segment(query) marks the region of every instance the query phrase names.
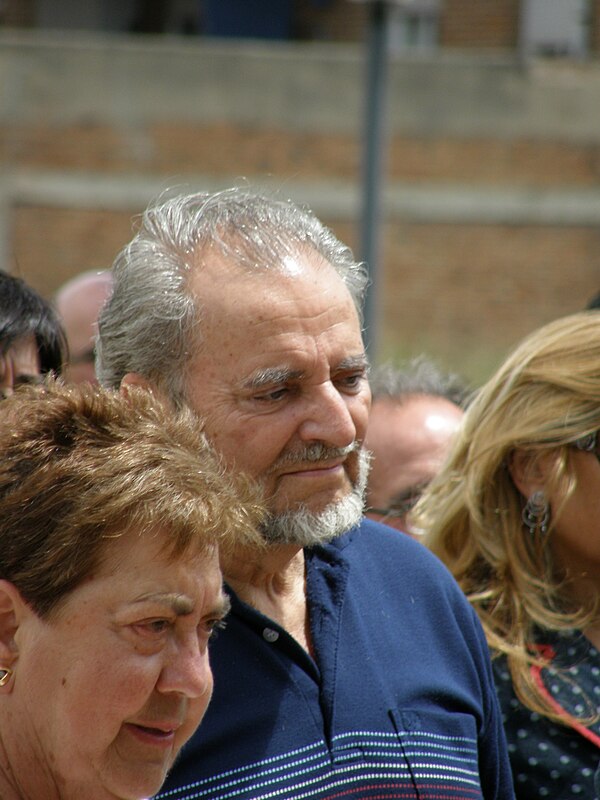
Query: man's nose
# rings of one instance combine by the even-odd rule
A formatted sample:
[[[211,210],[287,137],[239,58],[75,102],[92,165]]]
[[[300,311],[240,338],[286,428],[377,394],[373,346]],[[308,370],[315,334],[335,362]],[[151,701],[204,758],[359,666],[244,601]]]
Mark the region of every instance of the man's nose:
[[[304,418],[299,428],[301,438],[305,441],[321,441],[333,447],[346,447],[355,441],[357,430],[349,405],[350,398],[340,393],[333,383],[329,382],[319,386],[306,401],[307,405]]]

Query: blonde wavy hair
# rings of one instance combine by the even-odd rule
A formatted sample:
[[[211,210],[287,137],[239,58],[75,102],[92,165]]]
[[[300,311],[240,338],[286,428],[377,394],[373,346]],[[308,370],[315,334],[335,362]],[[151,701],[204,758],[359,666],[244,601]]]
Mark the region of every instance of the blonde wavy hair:
[[[585,627],[596,613],[600,599],[585,606],[572,600],[569,588],[552,559],[548,540],[565,504],[576,485],[571,461],[574,442],[600,429],[600,312],[588,311],[556,320],[526,337],[478,393],[468,410],[452,451],[441,473],[434,479],[415,508],[410,521],[424,532],[424,542],[450,569],[480,617],[493,655],[505,654],[517,696],[529,708],[560,722],[541,694],[531,674],[531,665],[545,663],[532,647],[537,628],[556,631]],[[548,494],[561,500],[551,508],[552,517],[547,533],[531,532],[523,525],[522,516],[525,500],[513,482],[509,466],[518,449],[534,464],[541,455],[552,463],[544,484]]]

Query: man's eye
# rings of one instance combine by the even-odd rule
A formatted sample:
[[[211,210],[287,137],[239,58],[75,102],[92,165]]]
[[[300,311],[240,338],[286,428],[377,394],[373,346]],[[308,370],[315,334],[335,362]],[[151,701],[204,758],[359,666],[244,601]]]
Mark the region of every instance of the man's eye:
[[[363,373],[356,374],[348,375],[338,379],[338,383],[348,389],[359,389],[365,377]]]
[[[280,388],[270,392],[255,396],[255,399],[265,402],[276,402],[284,398],[288,392],[288,388]]]
[[[210,638],[215,638],[219,631],[226,629],[226,620],[221,618],[217,618],[219,619],[208,620],[206,624],[209,634]]]

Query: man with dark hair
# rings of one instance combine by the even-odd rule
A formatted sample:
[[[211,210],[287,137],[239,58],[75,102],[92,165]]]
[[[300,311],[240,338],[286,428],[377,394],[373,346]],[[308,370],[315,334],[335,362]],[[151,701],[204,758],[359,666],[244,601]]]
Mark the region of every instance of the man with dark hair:
[[[61,371],[66,351],[65,336],[57,316],[50,304],[22,279],[0,270],[0,397],[10,394],[19,384],[37,382],[46,374],[52,372],[57,374]]]
[[[413,540],[361,517],[369,462],[363,444],[371,400],[359,313],[367,276],[348,249],[305,208],[236,188],[216,195],[198,194],[165,200],[145,213],[139,233],[115,260],[113,293],[99,320],[99,379],[113,386],[139,384],[191,408],[204,420],[206,434],[231,469],[247,473],[262,487],[269,516],[262,527],[263,547],[239,547],[223,554],[222,565],[233,610],[210,652],[216,688],[207,716],[164,787],[164,798],[283,798],[384,797],[511,798],[511,781],[485,638],[473,611],[439,562]]]

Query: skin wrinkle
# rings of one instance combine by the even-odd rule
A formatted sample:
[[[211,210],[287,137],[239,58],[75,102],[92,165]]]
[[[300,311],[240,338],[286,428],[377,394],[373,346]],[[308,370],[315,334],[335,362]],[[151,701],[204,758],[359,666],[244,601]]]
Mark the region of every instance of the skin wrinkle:
[[[370,398],[366,374],[366,359],[355,304],[341,278],[321,257],[309,254],[298,276],[247,272],[221,257],[205,263],[190,279],[190,287],[208,311],[203,320],[202,345],[188,363],[186,389],[188,403],[205,419],[207,436],[230,464],[248,473],[264,486],[270,515],[262,531],[269,548],[254,559],[251,553],[240,551],[223,560],[224,577],[241,598],[284,626],[307,651],[311,648],[304,592],[304,557],[301,547],[328,540],[354,526],[361,517],[368,460],[362,449]],[[343,471],[323,470],[323,478],[299,474],[282,476],[281,472],[319,448],[330,462],[343,458]],[[345,386],[351,373],[358,375],[355,386]],[[273,381],[275,400],[269,399],[269,379]],[[263,392],[267,400],[258,399],[253,395]]]
[[[209,437],[217,435],[213,442],[223,452],[222,442],[224,429],[239,429],[242,419],[251,424],[260,416],[271,417],[273,413],[270,408],[265,410],[244,394],[265,388],[270,380],[281,381],[291,394],[304,391],[304,383],[313,384],[312,364],[321,363],[320,349],[325,343],[324,335],[337,337],[337,331],[346,331],[345,322],[339,322],[340,315],[327,301],[327,297],[340,296],[336,284],[343,285],[337,274],[321,296],[324,300],[314,307],[315,287],[321,286],[320,273],[330,269],[320,258],[300,275],[293,278],[278,275],[276,280],[262,273],[249,275],[235,265],[219,259],[219,267],[208,279],[211,264],[205,262],[202,269],[192,278],[203,287],[197,290],[204,307],[211,309],[204,319],[203,340],[212,342],[212,330],[222,330],[220,349],[225,351],[224,359],[218,357],[219,346],[202,348],[189,366],[187,388],[188,402],[206,417]],[[249,328],[245,350],[255,341],[262,342],[256,349],[261,351],[255,360],[264,362],[248,370],[247,377],[238,378],[240,395],[236,401],[235,377],[232,384],[233,398],[222,380],[222,369],[228,361],[235,363],[241,337],[238,332],[247,323]],[[359,336],[360,353],[343,356],[329,367],[323,385],[328,394],[331,376],[346,369],[364,369],[366,360]],[[279,350],[293,353],[294,360],[300,359],[307,367],[301,367],[291,363],[265,365],[264,361]],[[245,449],[237,443],[231,452],[224,455],[234,458],[239,469],[246,469]],[[256,290],[265,281],[271,291],[268,317],[263,313],[265,296]],[[196,395],[194,388],[196,374],[203,376],[203,389]],[[289,449],[284,447],[266,471],[266,475],[273,475],[273,465]],[[206,394],[213,386],[218,390],[207,410]],[[234,328],[224,321],[233,317],[242,317]],[[344,303],[354,304],[343,286]],[[302,286],[303,298],[298,306],[297,286]],[[307,324],[318,333],[316,337],[308,334]],[[245,369],[238,364],[235,371],[243,376]],[[310,317],[304,317],[304,307],[311,309]],[[295,344],[297,336],[301,336],[302,347]],[[272,488],[266,486],[268,496],[273,496]],[[215,353],[213,358],[208,357],[208,351]],[[220,283],[228,285],[226,292]],[[344,446],[352,443],[354,436]],[[255,359],[250,355],[247,362]],[[267,344],[266,353],[262,343]]]
[[[18,645],[29,657],[19,665],[19,678],[23,685],[19,708],[21,717],[30,721],[30,734],[18,763],[35,765],[35,770],[22,769],[18,784],[19,796],[73,800],[124,796],[121,792],[144,792],[142,787],[157,786],[175,754],[170,751],[181,744],[202,717],[213,688],[208,662],[208,621],[220,619],[229,607],[222,590],[215,550],[209,561],[206,552],[173,561],[164,552],[164,540],[126,535],[110,541],[108,557],[95,577],[74,590],[48,622],[26,609],[19,628]],[[165,726],[179,728],[169,749],[149,750],[136,739],[136,727],[158,737]],[[54,691],[56,702],[50,715],[45,714],[41,698]],[[176,618],[171,625],[153,630],[152,619],[169,620],[172,613]],[[103,663],[112,663],[104,681],[98,679]],[[97,708],[93,731],[89,727],[89,708]],[[154,591],[153,582],[166,588]],[[60,702],[55,687],[61,686]]]

